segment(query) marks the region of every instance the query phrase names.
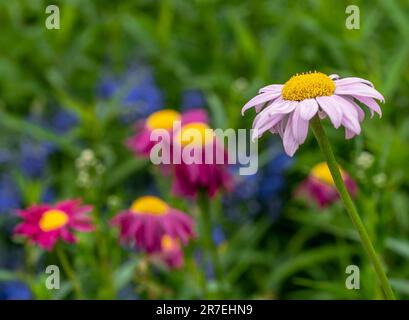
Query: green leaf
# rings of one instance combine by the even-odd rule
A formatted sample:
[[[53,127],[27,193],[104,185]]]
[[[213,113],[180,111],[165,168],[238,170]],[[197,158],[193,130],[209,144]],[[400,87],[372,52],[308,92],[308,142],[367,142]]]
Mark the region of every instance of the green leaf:
[[[132,259],[121,266],[114,274],[113,280],[115,289],[119,290],[122,288],[131,281],[134,275],[134,273],[135,269],[139,263],[139,259],[138,259],[134,257]]]
[[[211,113],[214,127],[217,128],[224,128],[229,125],[226,119],[226,115],[223,104],[219,97],[214,93],[210,92],[206,94],[207,100],[208,98],[208,103]]]
[[[343,254],[355,252],[357,250],[350,246],[336,246],[328,245],[326,246],[322,246],[316,249],[307,250],[301,253],[296,256],[290,257],[283,262],[274,267],[274,271],[266,281],[269,288],[274,287],[276,291],[285,280],[298,272],[305,270],[307,268],[311,268],[316,265],[325,262],[337,259]]]
[[[16,272],[11,271],[2,269],[0,269],[0,281],[11,281],[18,280],[19,278]]]
[[[43,140],[55,143],[57,145],[63,150],[73,155],[77,155],[80,149],[74,144],[72,139],[67,135],[63,137],[56,134],[35,124],[25,121],[15,116],[3,111],[0,111],[0,127],[3,127],[11,131],[13,131],[30,136],[37,140],[41,141]]]
[[[392,288],[398,292],[404,294],[409,295],[409,281],[405,279],[401,279],[391,278],[390,281]]]
[[[129,160],[124,162],[118,166],[115,167],[109,175],[109,179],[110,180],[106,181],[105,188],[109,189],[121,183],[122,181],[136,172],[145,168],[147,164],[147,159],[130,158]]]
[[[409,259],[409,242],[405,240],[394,238],[388,238],[386,241],[386,247],[396,253],[407,259]]]

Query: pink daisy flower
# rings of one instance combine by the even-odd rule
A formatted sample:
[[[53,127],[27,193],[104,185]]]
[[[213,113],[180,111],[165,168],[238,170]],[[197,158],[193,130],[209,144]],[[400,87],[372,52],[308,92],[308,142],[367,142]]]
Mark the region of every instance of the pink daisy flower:
[[[164,235],[168,235],[174,239],[186,244],[190,238],[195,238],[194,227],[194,223],[192,218],[186,214],[176,209],[171,207],[159,198],[152,196],[144,196],[135,200],[129,209],[119,213],[112,219],[112,225],[120,227],[120,240],[126,244],[133,245],[144,250],[148,253],[162,252],[162,239]]]
[[[194,198],[200,190],[206,191],[211,198],[221,189],[227,190],[231,190],[233,186],[233,180],[228,168],[228,156],[222,144],[217,139],[212,129],[205,122],[192,122],[182,126],[180,130],[176,133],[175,144],[178,143],[182,155],[185,155],[187,150],[191,150],[192,146],[196,146],[201,152],[191,152],[188,161],[182,156],[180,163],[173,163],[174,176],[174,180],[172,188],[173,193],[180,196]],[[223,159],[217,160],[218,155],[222,155]]]
[[[339,195],[328,167],[325,162],[321,162],[313,167],[308,177],[299,187],[295,193],[301,196],[305,196],[315,202],[319,207],[324,208],[339,200]],[[356,184],[344,170],[340,169],[344,182],[351,196],[355,197],[357,193],[357,188]]]
[[[257,138],[267,131],[279,134],[283,140],[284,149],[288,155],[293,156],[300,144],[304,143],[308,133],[309,121],[317,114],[322,118],[328,117],[335,128],[344,127],[346,140],[361,133],[360,123],[364,120],[365,113],[356,102],[360,102],[369,108],[372,117],[375,111],[380,117],[382,113],[376,99],[384,103],[384,97],[376,90],[371,82],[363,79],[354,77],[341,79],[337,74],[328,76],[319,72],[310,72],[303,74],[298,74],[289,79],[284,85],[273,84],[260,89],[259,94],[248,102],[242,109],[242,114],[253,106],[258,114],[255,118],[253,124],[254,133],[253,139]]]
[[[172,109],[165,109],[152,113],[149,117],[144,120],[137,122],[135,128],[136,134],[127,140],[127,145],[136,155],[140,156],[149,157],[150,152],[157,142],[153,141],[150,139],[152,131],[156,129],[164,129],[172,133],[174,123],[179,121],[183,124],[196,121],[207,121],[207,114],[205,110],[201,109],[197,109],[186,112],[182,114]],[[171,143],[171,139],[170,141],[165,141],[170,145]]]
[[[94,209],[89,205],[81,206],[81,200],[68,200],[60,202],[53,206],[46,204],[35,205],[25,210],[18,211],[18,214],[24,221],[16,226],[13,233],[27,238],[32,242],[47,250],[51,251],[54,247],[59,238],[68,243],[76,243],[76,238],[72,232],[72,230],[83,232],[92,232],[94,229],[91,219],[87,214]]]
[[[160,260],[164,263],[171,269],[178,269],[183,267],[184,261],[183,250],[182,252],[180,241],[169,236],[165,234],[162,238],[161,242],[162,250],[159,255]]]

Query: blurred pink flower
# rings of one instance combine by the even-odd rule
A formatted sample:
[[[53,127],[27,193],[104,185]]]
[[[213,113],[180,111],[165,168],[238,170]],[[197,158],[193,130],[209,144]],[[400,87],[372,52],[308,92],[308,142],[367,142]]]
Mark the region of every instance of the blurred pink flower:
[[[120,231],[120,240],[126,244],[133,245],[149,253],[156,253],[162,251],[162,239],[164,235],[168,235],[173,239],[180,241],[185,245],[190,238],[195,238],[194,227],[194,222],[192,218],[186,214],[176,209],[171,207],[159,198],[152,196],[144,196],[135,200],[129,209],[119,213],[113,218],[111,222],[113,226],[118,226]]]
[[[339,128],[342,124],[345,128],[345,136],[347,140],[361,133],[360,123],[364,120],[365,113],[356,102],[357,101],[367,106],[370,110],[372,117],[375,111],[380,117],[382,113],[376,99],[384,103],[384,97],[376,90],[371,82],[363,79],[354,77],[340,79],[338,75],[332,75],[328,76],[319,72],[311,72],[303,74],[298,74],[289,79],[284,85],[273,84],[260,89],[259,94],[248,102],[242,109],[242,114],[253,106],[258,114],[255,118],[253,124],[254,133],[252,138],[256,139],[267,131],[279,134],[283,140],[284,149],[288,155],[293,156],[300,144],[304,143],[308,133],[309,121],[317,114],[322,118],[328,117],[335,128]]]
[[[127,140],[127,146],[138,156],[149,157],[150,152],[157,142],[150,139],[153,130],[158,129],[163,129],[172,133],[175,122],[180,121],[182,125],[190,122],[201,121],[207,121],[207,112],[203,109],[197,109],[186,112],[182,114],[172,109],[164,109],[153,113],[147,118],[141,121],[138,121],[135,126],[136,133]],[[170,145],[172,141],[172,135],[170,135],[170,141],[165,142]]]
[[[172,190],[174,194],[189,198],[194,198],[200,190],[206,191],[209,197],[213,197],[220,189],[229,190],[233,189],[233,180],[228,168],[228,156],[222,143],[218,141],[212,129],[205,122],[194,122],[183,125],[179,131],[174,133],[176,136],[175,143],[179,143],[181,155],[185,155],[187,150],[191,150],[192,146],[196,146],[201,152],[187,152],[191,155],[187,159],[182,156],[180,163],[173,163],[174,178]],[[218,154],[222,156],[222,161],[217,161]],[[193,137],[199,138],[194,141]]]
[[[14,235],[20,235],[27,238],[32,242],[47,250],[51,251],[54,247],[59,238],[68,243],[75,243],[76,239],[71,231],[74,230],[82,232],[89,232],[94,230],[92,223],[91,218],[87,216],[88,212],[92,211],[92,206],[87,205],[81,206],[81,200],[68,200],[58,203],[54,206],[46,204],[35,205],[25,210],[21,210],[17,213],[24,221],[17,225],[14,230]]]
[[[183,267],[184,262],[184,258],[182,249],[180,243],[177,239],[174,239],[168,235],[165,234],[162,238],[161,242],[162,250],[159,255],[160,260],[164,262],[170,269],[178,269]]]
[[[296,192],[296,195],[300,196],[304,196],[313,201],[320,207],[324,208],[339,200],[339,195],[328,167],[326,163],[322,162],[314,166],[306,180],[301,183]],[[341,173],[345,184],[351,196],[355,197],[357,193],[357,188],[356,184],[345,171],[341,169]]]

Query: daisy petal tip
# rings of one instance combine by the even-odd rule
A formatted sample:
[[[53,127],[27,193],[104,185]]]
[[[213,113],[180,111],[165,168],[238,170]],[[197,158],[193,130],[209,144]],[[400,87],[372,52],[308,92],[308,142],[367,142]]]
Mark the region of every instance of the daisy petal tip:
[[[292,158],[296,152],[298,148],[297,149],[291,150],[285,150],[285,152],[288,156]]]

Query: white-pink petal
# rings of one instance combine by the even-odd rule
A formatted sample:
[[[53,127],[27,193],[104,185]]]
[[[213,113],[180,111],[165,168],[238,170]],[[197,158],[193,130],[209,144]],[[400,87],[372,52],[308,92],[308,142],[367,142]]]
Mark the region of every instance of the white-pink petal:
[[[355,77],[348,77],[346,78],[338,79],[334,80],[336,87],[341,86],[343,86],[358,83],[362,83],[370,86],[374,88],[374,87],[373,83],[367,80],[361,78]]]
[[[340,96],[334,95],[332,98],[336,101],[337,101],[341,109],[343,114],[342,123],[345,127],[357,134],[359,134],[361,130],[359,122],[359,117],[358,112],[351,102],[344,98]]]
[[[261,106],[268,102],[277,98],[282,94],[278,93],[272,93],[268,92],[266,93],[260,94],[253,98],[244,105],[241,112],[244,114],[244,112],[253,107]]]
[[[285,115],[283,114],[277,114],[273,116],[272,117],[266,116],[262,119],[256,124],[254,125],[253,123],[253,129],[257,130],[257,132],[254,132],[252,137],[253,141],[258,137],[262,135],[265,132],[269,130],[282,120]]]
[[[282,139],[283,137],[288,120],[289,116],[290,115],[284,115],[284,118],[275,126],[271,129],[270,128],[270,132],[274,134],[278,133]]]
[[[284,133],[283,139],[283,143],[284,149],[287,154],[292,157],[298,148],[299,146],[298,142],[296,140],[293,135],[292,124],[292,119],[293,118],[289,117]]]
[[[360,102],[368,107],[371,111],[371,117],[373,117],[374,111],[380,116],[378,117],[382,117],[382,111],[380,107],[376,101],[374,99],[366,97],[358,96],[354,96],[354,98]]]
[[[308,130],[309,120],[305,120],[300,117],[300,110],[298,107],[292,114],[292,125],[293,135],[296,141],[300,144],[304,143],[306,139],[308,132]]]
[[[350,139],[354,137],[355,136],[357,135],[352,131],[347,128],[345,128],[345,138],[349,140]]]
[[[284,85],[278,84],[274,84],[263,87],[259,91],[259,93],[269,92],[274,93],[281,93]]]
[[[367,85],[360,83],[354,83],[356,84],[352,84],[336,87],[335,92],[335,94],[340,95],[357,96],[361,96],[365,97],[374,98],[381,101],[382,102],[384,102],[384,97],[375,89]]]
[[[283,100],[283,102],[279,104],[272,104],[271,107],[268,112],[270,116],[277,113],[282,113],[286,114],[291,112],[295,110],[299,104],[299,102],[297,101]]]
[[[337,101],[328,96],[321,96],[315,98],[321,108],[329,117],[335,128],[339,128],[341,124],[343,114],[341,109],[338,105]]]
[[[318,105],[315,99],[305,99],[307,100],[300,101],[298,107],[300,110],[300,117],[303,119],[308,121],[309,120],[313,118],[316,114],[318,110]]]
[[[351,97],[341,96],[337,96],[344,99],[348,101],[356,110],[358,114],[358,118],[359,122],[362,122],[364,120],[365,116],[365,114],[361,107],[357,104],[355,102],[353,98]],[[373,113],[372,109],[371,112]]]

